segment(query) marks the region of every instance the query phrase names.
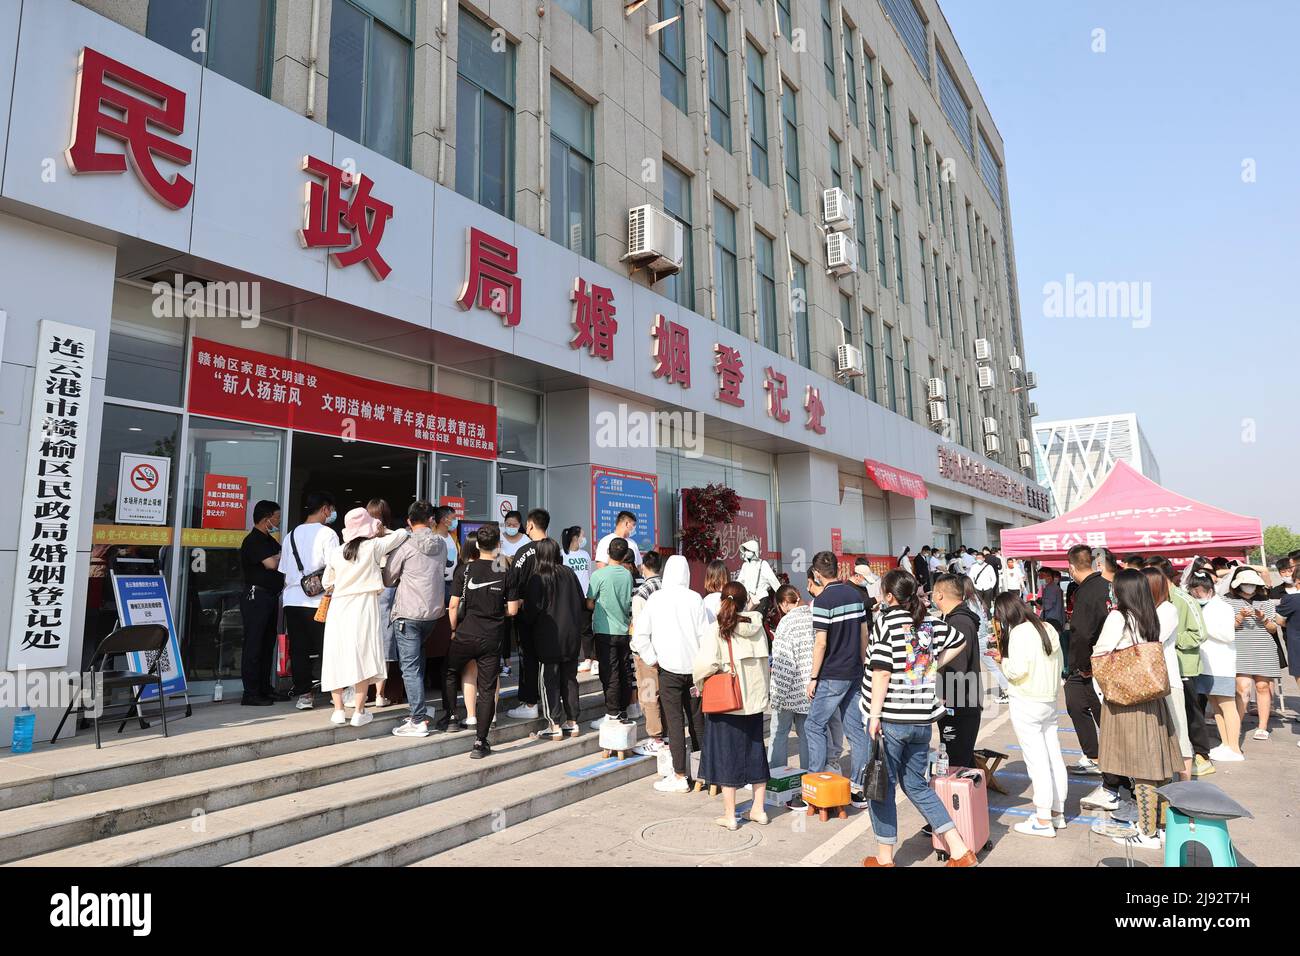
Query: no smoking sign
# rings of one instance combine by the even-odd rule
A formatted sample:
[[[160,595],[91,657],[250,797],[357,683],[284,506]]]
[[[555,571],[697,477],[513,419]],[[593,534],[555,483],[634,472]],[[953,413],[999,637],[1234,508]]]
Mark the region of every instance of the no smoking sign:
[[[123,453],[120,460],[115,522],[121,524],[163,525],[167,523],[170,459],[165,457]]]

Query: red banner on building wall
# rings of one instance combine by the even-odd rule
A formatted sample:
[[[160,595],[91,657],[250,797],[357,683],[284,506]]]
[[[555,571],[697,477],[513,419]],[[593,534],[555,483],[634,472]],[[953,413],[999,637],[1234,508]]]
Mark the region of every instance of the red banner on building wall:
[[[866,473],[877,486],[886,491],[918,499],[924,499],[929,495],[923,477],[915,473],[894,467],[875,460],[867,459],[865,463]]]
[[[193,342],[187,407],[193,413],[350,439],[491,460],[496,459],[496,407],[426,391],[375,381],[309,364],[197,338]]]

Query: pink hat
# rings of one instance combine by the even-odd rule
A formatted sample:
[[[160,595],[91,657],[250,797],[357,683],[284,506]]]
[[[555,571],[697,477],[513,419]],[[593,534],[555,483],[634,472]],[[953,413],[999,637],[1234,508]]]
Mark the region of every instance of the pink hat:
[[[358,507],[349,511],[344,518],[344,528],[342,537],[345,544],[357,538],[374,538],[378,533],[382,523],[370,514],[364,507]]]

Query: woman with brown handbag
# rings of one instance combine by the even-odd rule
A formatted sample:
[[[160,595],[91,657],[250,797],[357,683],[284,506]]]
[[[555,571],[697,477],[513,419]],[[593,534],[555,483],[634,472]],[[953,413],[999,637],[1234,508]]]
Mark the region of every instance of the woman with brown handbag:
[[[725,814],[715,822],[726,829],[735,830],[740,826],[735,813],[737,789],[747,785],[753,786],[753,801],[747,818],[763,826],[770,822],[764,810],[766,786],[769,778],[764,738],[764,716],[769,700],[768,648],[759,613],[743,611],[749,599],[745,587],[735,581],[723,586],[717,619],[705,632],[693,665],[693,679],[701,691],[705,728],[699,777],[721,787]]]
[[[1103,698],[1099,759],[1102,772],[1132,778],[1137,806],[1139,836],[1128,838],[1134,846],[1158,850],[1158,798],[1155,788],[1178,774],[1184,763],[1165,701],[1168,691],[1168,677],[1161,641],[1161,625],[1147,580],[1142,571],[1127,569],[1117,573],[1112,583],[1116,605],[1106,618],[1092,654],[1093,667]],[[1118,703],[1118,699],[1136,699],[1141,702]],[[1149,643],[1154,651],[1141,647]]]

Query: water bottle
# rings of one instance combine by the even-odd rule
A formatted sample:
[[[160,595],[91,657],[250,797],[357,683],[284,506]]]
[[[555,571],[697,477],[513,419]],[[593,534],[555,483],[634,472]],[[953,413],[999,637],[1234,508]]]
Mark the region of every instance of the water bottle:
[[[941,743],[939,748],[935,765],[935,774],[940,777],[947,775],[949,768],[949,760],[945,745]]]
[[[14,719],[14,726],[12,740],[12,752],[16,754],[31,753],[33,746],[35,716],[30,707],[24,707],[21,712]]]

